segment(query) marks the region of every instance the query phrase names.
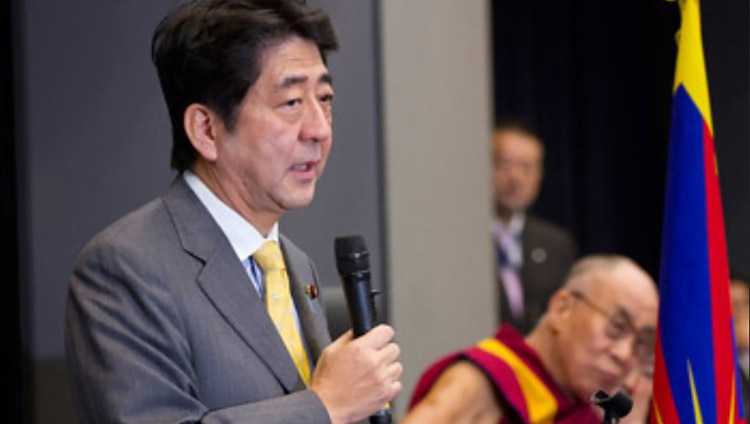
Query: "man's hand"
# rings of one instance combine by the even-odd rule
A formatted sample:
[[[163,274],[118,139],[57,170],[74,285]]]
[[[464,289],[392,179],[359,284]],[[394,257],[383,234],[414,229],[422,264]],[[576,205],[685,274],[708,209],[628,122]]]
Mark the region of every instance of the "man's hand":
[[[397,360],[400,353],[399,347],[393,342],[394,332],[390,326],[380,325],[355,340],[350,330],[325,348],[316,366],[309,389],[316,393],[327,409],[333,424],[346,424],[356,422],[369,416],[381,409],[401,391],[402,386],[399,380],[403,370],[402,366]]]

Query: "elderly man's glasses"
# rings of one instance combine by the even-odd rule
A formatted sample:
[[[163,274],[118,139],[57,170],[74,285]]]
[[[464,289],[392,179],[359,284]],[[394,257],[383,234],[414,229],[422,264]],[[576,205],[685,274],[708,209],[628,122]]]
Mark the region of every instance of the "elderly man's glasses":
[[[578,291],[572,290],[571,295],[584,303],[607,319],[606,328],[606,336],[615,341],[620,340],[633,334],[633,354],[640,361],[642,366],[647,366],[653,363],[653,359],[655,350],[655,330],[651,328],[647,328],[639,330],[635,328],[630,314],[624,309],[620,309],[612,313],[610,313],[594,303],[582,293]]]

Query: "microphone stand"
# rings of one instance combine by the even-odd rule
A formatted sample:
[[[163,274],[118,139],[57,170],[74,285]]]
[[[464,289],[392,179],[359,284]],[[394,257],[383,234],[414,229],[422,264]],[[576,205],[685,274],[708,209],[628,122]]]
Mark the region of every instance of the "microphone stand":
[[[600,407],[604,410],[604,415],[603,424],[618,424],[621,418],[625,416],[631,411],[633,404],[632,399],[621,391],[619,391],[610,397],[606,392],[599,390],[591,398],[592,403]]]

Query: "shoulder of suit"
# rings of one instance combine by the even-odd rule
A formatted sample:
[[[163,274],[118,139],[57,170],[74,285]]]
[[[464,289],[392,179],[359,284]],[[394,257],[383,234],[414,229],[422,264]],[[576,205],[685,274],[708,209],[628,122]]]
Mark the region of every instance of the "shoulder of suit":
[[[574,237],[571,231],[563,227],[545,219],[532,215],[527,215],[525,224],[524,231],[528,233],[532,233],[536,235],[544,235],[548,237],[559,238],[574,240]]]
[[[163,208],[163,204],[160,199],[155,199],[131,211],[120,217],[98,232],[89,242],[89,244],[104,244],[121,245],[126,243],[134,238],[145,239],[152,237],[159,237],[159,233],[154,230],[157,226],[164,223],[168,219]]]

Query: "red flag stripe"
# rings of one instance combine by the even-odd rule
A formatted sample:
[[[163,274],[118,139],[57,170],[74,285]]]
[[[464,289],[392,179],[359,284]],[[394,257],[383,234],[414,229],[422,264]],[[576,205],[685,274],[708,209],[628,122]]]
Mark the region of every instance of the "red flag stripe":
[[[655,357],[654,382],[659,381],[665,384],[655,384],[653,390],[653,402],[656,408],[662,423],[679,424],[680,422],[674,402],[668,375],[662,348],[660,329],[657,327],[657,333]],[[651,424],[660,424],[652,414]]]
[[[714,360],[717,415],[715,419],[717,423],[728,423],[734,421],[730,416],[730,404],[733,396],[732,381],[735,371],[733,366],[734,362],[734,349],[732,343],[733,337],[731,333],[731,306],[729,300],[729,276],[722,207],[718,180],[716,159],[713,139],[708,127],[704,122],[704,167],[706,187],[706,199],[707,221],[709,249],[709,267],[711,283]]]

